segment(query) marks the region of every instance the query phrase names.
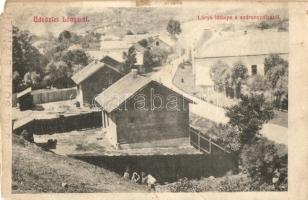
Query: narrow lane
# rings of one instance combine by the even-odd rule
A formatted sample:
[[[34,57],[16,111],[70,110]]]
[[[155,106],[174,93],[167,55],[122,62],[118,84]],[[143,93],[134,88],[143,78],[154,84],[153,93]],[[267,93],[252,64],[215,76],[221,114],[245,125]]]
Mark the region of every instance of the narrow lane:
[[[151,76],[153,79],[170,88],[180,94],[190,99],[196,103],[190,105],[190,112],[191,112],[205,118],[218,123],[227,123],[228,119],[225,115],[225,110],[222,108],[209,103],[202,100],[198,98],[186,93],[175,86],[172,81],[175,74],[178,66],[183,60],[183,56],[179,56],[179,57],[175,59],[169,64],[162,66],[161,70]],[[288,145],[288,129],[284,127],[269,123],[264,125],[262,131],[261,129],[261,134],[269,139],[278,143]]]

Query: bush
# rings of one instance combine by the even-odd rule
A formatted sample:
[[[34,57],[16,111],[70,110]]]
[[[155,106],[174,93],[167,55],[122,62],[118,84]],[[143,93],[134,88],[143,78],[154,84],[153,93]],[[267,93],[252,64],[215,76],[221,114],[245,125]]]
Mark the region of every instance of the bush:
[[[256,143],[244,146],[240,155],[240,160],[243,168],[248,174],[252,179],[254,183],[253,187],[258,190],[268,190],[267,187],[272,187],[274,184],[274,190],[275,188],[279,189],[284,190],[287,184],[287,155],[280,157],[278,153],[278,150],[274,142],[270,141],[265,138],[260,138]],[[279,182],[273,183],[273,178],[277,177]]]
[[[247,81],[246,82],[247,87],[249,88],[250,92],[265,91],[267,88],[267,84],[265,78],[258,74],[256,75],[255,75],[248,77]]]
[[[30,142],[34,142],[34,140],[33,133],[29,133],[27,130],[23,130],[21,133],[21,138]]]
[[[174,184],[170,186],[170,191],[173,192],[199,192],[201,191],[197,184],[195,184],[191,181],[186,178],[182,178],[184,179],[180,179],[179,182],[177,182]]]
[[[171,192],[207,192],[211,191],[222,192],[236,192],[259,191],[267,191],[286,190],[286,188],[280,188],[280,189],[276,187],[272,184],[255,182],[251,178],[244,175],[229,175],[219,178],[203,178],[199,180],[190,180],[186,178],[180,180],[174,184],[167,185]]]
[[[233,152],[237,152],[239,151],[241,147],[240,138],[240,133],[237,127],[231,126],[227,124],[226,125],[220,124],[216,125],[215,123],[208,131],[208,135],[215,135],[213,136],[217,137],[217,143],[218,143],[227,149],[228,151]]]
[[[263,94],[261,95],[251,94],[253,95],[242,95],[241,100],[238,105],[235,105],[227,109],[226,115],[229,119],[229,125],[237,127],[240,132],[241,143],[243,144],[254,143],[255,139],[259,137],[259,130],[261,130],[264,123],[268,122],[270,120],[274,117],[274,114],[272,106],[265,102],[265,98]]]
[[[238,177],[232,177],[226,176],[220,181],[218,191],[221,192],[238,192],[251,191],[250,184],[251,186],[251,184],[250,180],[245,177],[241,177],[237,178]]]
[[[215,85],[215,89],[219,91],[220,92],[222,92],[226,86],[226,83],[230,77],[230,67],[225,63],[219,60],[218,62],[211,66],[210,71],[210,76]]]

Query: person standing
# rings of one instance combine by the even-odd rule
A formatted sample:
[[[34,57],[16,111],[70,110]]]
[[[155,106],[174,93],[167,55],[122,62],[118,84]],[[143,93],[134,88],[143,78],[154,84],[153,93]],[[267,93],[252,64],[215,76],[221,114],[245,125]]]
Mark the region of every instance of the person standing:
[[[155,183],[158,181],[150,174],[148,174],[147,177],[147,182],[149,189],[149,191],[156,191],[155,187]]]
[[[146,185],[147,183],[147,177],[146,173],[142,171],[141,174],[141,184]]]
[[[124,173],[123,178],[127,180],[131,179],[130,178],[129,169],[129,167],[127,167]]]
[[[132,175],[131,181],[136,182],[134,183],[139,183],[140,181],[140,175],[136,172],[135,171]]]

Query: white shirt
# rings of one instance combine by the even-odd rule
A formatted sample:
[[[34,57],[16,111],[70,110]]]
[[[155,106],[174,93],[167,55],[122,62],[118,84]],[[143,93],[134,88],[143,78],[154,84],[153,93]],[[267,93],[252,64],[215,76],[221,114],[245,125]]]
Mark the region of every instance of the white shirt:
[[[156,179],[151,175],[149,174],[147,178],[147,183],[151,185],[156,183]]]

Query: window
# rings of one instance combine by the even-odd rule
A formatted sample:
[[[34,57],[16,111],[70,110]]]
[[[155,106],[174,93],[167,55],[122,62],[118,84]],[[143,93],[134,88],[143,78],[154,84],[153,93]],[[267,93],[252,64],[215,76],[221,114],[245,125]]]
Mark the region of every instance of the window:
[[[159,41],[156,41],[156,46],[159,46]]]
[[[252,65],[251,68],[251,73],[252,75],[256,75],[257,73],[257,65]]]

